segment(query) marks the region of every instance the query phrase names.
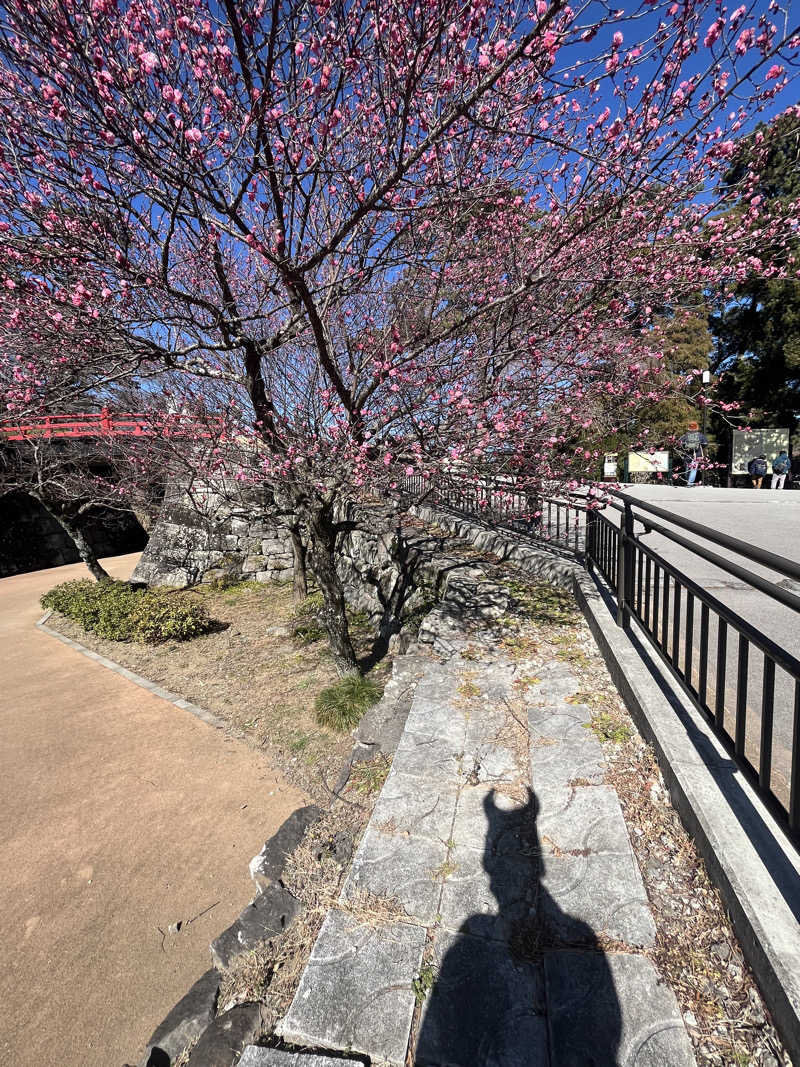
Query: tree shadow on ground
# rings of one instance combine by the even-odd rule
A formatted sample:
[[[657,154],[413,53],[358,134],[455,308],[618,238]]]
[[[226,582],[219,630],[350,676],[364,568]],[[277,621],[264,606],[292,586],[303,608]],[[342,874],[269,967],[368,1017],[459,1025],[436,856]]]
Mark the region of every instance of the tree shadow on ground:
[[[621,1010],[611,971],[592,928],[562,911],[542,884],[542,859],[537,824],[539,802],[531,790],[525,806],[503,810],[493,789],[485,796],[483,805],[488,825],[481,864],[488,880],[466,881],[449,893],[446,885],[442,903],[442,925],[459,912],[459,903],[470,905],[494,896],[497,908],[490,913],[471,913],[457,925],[457,933],[440,932],[435,942],[432,969],[426,973],[433,983],[423,1008],[414,1061],[417,1067],[542,1067],[608,1067],[617,1063],[621,1032]]]

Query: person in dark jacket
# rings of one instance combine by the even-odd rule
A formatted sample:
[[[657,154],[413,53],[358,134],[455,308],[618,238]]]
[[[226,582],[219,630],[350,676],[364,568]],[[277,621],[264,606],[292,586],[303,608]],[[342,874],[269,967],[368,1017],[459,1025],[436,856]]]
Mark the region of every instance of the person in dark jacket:
[[[751,459],[748,465],[748,469],[752,482],[753,488],[761,489],[764,476],[767,474],[768,467],[765,454],[761,453],[759,457]]]
[[[791,458],[791,474],[790,481],[792,489],[800,489],[800,450]]]
[[[786,450],[782,450],[778,456],[774,459],[772,467],[771,489],[783,489],[787,474],[790,470],[790,461]]]

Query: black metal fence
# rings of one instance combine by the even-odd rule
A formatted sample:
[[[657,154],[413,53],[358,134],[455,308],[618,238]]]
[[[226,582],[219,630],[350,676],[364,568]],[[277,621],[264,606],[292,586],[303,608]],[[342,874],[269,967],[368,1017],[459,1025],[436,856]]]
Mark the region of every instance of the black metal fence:
[[[800,612],[800,597],[784,585],[758,574],[761,567],[791,580],[800,580],[800,565],[625,494],[615,493],[607,508],[619,513],[619,517],[597,510],[588,512],[585,561],[599,572],[616,595],[617,623],[626,628],[634,617],[668,667],[778,817],[785,823],[795,843],[800,843],[800,661],[787,647],[764,632],[665,558],[664,554],[642,539],[654,532],[770,598],[766,603]],[[795,615],[784,629],[788,638],[799,631]],[[736,554],[732,559],[703,545],[704,541]],[[653,518],[666,519],[671,529]]]
[[[464,516],[536,541],[580,555],[585,549],[586,507],[583,495],[551,495],[521,490],[511,478],[481,479],[470,483],[448,479],[437,482],[414,475],[406,479],[403,486],[404,494],[414,500]]]
[[[510,478],[471,484],[447,479],[439,483],[411,477],[403,488],[412,498],[549,545],[569,550],[604,578],[616,601],[617,624],[627,628],[633,618],[742,770],[786,828],[795,845],[800,845],[800,661],[794,653],[798,646],[800,598],[785,582],[800,581],[800,565],[626,494],[610,489],[604,500],[590,499],[584,494],[547,495],[522,492]],[[748,620],[665,557],[671,545],[686,550],[769,598],[762,603],[788,611],[783,644]],[[642,539],[649,534],[661,535],[670,544],[657,548]],[[758,569],[766,569],[772,576],[763,577]],[[794,650],[786,647],[794,634]],[[734,555],[721,556],[715,547]]]

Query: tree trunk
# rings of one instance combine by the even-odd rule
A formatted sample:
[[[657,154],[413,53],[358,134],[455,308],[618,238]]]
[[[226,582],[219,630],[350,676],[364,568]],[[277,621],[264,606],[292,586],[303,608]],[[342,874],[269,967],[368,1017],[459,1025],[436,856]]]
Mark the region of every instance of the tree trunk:
[[[298,603],[304,600],[308,594],[307,581],[306,548],[303,542],[298,528],[290,525],[289,529],[292,541],[293,555],[293,602]]]
[[[327,632],[336,670],[343,676],[360,673],[349,630],[345,607],[344,591],[335,566],[335,529],[327,515],[318,513],[312,516],[309,524],[311,535],[311,567],[323,597],[323,605],[320,618]]]
[[[86,565],[90,572],[97,581],[111,580],[111,577],[100,564],[94,552],[78,526],[49,508],[44,502],[40,501],[46,509],[59,524],[73,543],[78,552],[81,559]]]

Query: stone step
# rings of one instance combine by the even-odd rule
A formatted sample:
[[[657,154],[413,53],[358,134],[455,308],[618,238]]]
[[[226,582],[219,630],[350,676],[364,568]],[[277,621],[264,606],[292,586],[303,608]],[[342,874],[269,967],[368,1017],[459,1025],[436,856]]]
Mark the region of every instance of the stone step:
[[[404,1067],[415,1000],[413,978],[419,973],[427,932],[422,926],[400,922],[360,922],[353,915],[332,908],[325,919],[289,1011],[279,1026],[280,1037],[291,1043],[319,1048],[350,1050],[395,1067]]]
[[[541,874],[541,913],[551,935],[563,944],[585,944],[602,935],[632,946],[651,946],[657,934],[616,792],[602,783],[607,769],[601,745],[590,728],[591,712],[587,706],[567,701],[579,688],[577,680],[564,670],[536,685],[528,711],[530,742],[531,780],[538,806],[536,816],[543,862]]]

